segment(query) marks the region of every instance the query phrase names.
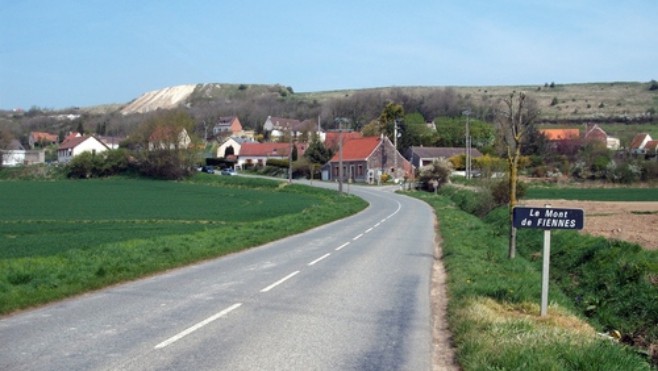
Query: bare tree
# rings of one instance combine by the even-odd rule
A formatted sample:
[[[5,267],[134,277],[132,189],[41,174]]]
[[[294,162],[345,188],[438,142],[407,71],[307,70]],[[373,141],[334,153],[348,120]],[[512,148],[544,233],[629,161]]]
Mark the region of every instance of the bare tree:
[[[535,101],[527,97],[524,92],[517,93],[513,92],[506,98],[502,99],[502,109],[498,111],[496,119],[500,132],[503,143],[506,148],[507,156],[508,178],[509,206],[509,258],[514,258],[516,253],[516,228],[513,227],[512,214],[513,209],[517,202],[518,165],[522,152],[522,144],[532,125],[538,116],[539,112]]]

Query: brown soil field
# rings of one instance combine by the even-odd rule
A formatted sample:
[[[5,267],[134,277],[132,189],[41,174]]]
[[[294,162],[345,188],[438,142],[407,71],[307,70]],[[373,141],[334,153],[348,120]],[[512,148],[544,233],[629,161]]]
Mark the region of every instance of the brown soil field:
[[[658,250],[658,202],[615,202],[560,200],[543,200],[533,199],[522,202],[526,206],[532,206],[543,207],[547,204],[557,208],[579,208],[584,210],[584,227],[582,233],[635,243],[649,250]]]

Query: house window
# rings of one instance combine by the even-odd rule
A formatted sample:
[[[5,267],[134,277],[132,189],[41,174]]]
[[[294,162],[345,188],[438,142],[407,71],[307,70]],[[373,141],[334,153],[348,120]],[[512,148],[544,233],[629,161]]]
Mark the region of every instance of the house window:
[[[364,174],[363,169],[363,165],[358,165],[357,168],[357,176],[362,177]]]

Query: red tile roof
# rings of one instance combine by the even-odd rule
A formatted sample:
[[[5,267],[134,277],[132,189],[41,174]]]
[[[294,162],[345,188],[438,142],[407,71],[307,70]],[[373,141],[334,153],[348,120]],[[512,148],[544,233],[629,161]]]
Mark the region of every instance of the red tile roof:
[[[641,148],[642,144],[645,140],[651,140],[651,137],[646,133],[639,133],[634,136],[630,144],[630,148],[632,149],[636,149]]]
[[[271,143],[252,143],[248,142],[241,145],[238,156],[243,157],[284,157],[289,155],[290,147],[290,143],[283,143],[279,142]],[[302,156],[307,146],[305,143],[294,143],[298,151],[298,156]]]
[[[595,140],[600,141],[605,143],[606,142],[608,137],[606,132],[596,124],[592,125],[588,125],[587,128],[584,138],[586,140]]]
[[[325,136],[324,144],[326,148],[334,150],[338,150],[338,144],[340,136],[340,132],[331,131],[333,132],[327,132]],[[361,133],[352,131],[353,132],[343,132],[343,144],[352,139],[362,138],[363,137]]]
[[[646,150],[651,152],[658,153],[658,140],[651,140],[646,143],[645,148]]]
[[[41,142],[39,141],[48,142],[57,142],[58,140],[58,135],[45,132],[32,131],[34,132],[31,132],[32,139],[33,137],[34,142]]]
[[[343,161],[347,161],[366,160],[374,151],[380,143],[381,141],[380,137],[367,137],[351,139],[343,144],[343,152],[342,157]],[[331,160],[332,162],[339,161],[340,154],[337,152]]]
[[[93,136],[86,136],[74,137],[70,136],[63,142],[59,145],[58,149],[62,150],[65,149],[74,148],[80,144],[91,138],[92,138],[104,146],[107,147],[104,143]]]
[[[540,133],[541,133],[550,141],[566,140],[577,139],[580,137],[580,129],[540,129]]]

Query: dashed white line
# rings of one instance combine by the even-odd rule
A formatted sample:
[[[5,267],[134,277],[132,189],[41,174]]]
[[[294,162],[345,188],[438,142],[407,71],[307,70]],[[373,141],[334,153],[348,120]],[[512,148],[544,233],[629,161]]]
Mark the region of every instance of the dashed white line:
[[[352,240],[355,241],[362,237],[364,234],[362,234],[364,233],[360,234],[354,237]]]
[[[373,229],[374,228],[370,228],[368,229],[363,233],[367,233],[366,234],[372,231]]]
[[[308,266],[312,266],[313,265],[330,256],[332,254],[328,253],[316,259],[309,263],[308,262]]]
[[[375,228],[380,226],[381,224],[381,222],[379,222],[374,225]]]
[[[283,283],[289,279],[300,273],[300,271],[296,271],[292,273],[283,278],[276,282],[272,284],[261,290],[259,291],[262,293],[268,292],[269,291],[275,287]]]
[[[155,349],[160,349],[165,347],[175,342],[197,330],[222,317],[226,315],[232,311],[240,307],[243,303],[236,303],[231,306],[212,316],[194,325],[174,336],[166,340],[155,346]]]
[[[350,242],[348,242],[344,243],[344,244],[340,246],[335,249],[337,251],[339,251],[350,244]]]

